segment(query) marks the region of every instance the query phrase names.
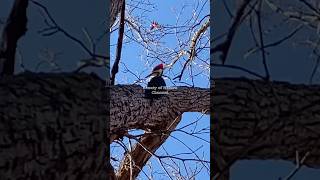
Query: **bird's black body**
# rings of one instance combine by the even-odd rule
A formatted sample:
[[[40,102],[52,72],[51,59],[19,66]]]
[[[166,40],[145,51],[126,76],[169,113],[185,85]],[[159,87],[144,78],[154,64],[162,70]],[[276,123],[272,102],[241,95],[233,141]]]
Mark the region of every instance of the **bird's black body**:
[[[147,89],[145,89],[145,97],[151,99],[156,99],[162,97],[167,90],[163,87],[166,87],[166,84],[164,80],[161,76],[156,76],[151,79],[149,83],[148,81]]]

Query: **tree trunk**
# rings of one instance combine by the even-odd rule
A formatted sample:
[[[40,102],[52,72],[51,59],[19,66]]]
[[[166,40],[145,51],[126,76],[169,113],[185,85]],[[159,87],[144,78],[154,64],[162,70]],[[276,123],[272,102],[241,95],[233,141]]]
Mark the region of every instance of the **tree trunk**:
[[[114,24],[117,17],[122,7],[122,5],[124,0],[110,0],[111,4],[110,9],[110,27]]]
[[[221,174],[227,173],[230,167],[235,161],[243,159],[254,159],[261,160],[265,159],[284,160],[295,162],[297,152],[302,158],[308,151],[309,155],[303,164],[309,167],[316,168],[320,168],[320,142],[319,138],[320,134],[320,85],[314,85],[310,86],[304,85],[294,85],[282,82],[276,82],[268,83],[264,81],[252,80],[241,78],[226,78],[224,79],[216,79],[212,102],[213,109],[212,128],[213,138],[211,142],[216,142],[213,146],[213,151],[219,153],[214,156],[213,164],[218,165],[217,170],[213,169],[213,175],[214,179],[223,179]]]

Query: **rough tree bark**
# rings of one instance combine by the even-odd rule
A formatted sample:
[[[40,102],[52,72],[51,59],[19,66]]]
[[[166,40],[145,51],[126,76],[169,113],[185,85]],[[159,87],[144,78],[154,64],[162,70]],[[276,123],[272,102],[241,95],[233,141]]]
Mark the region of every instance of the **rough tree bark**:
[[[111,27],[114,23],[122,7],[123,1],[125,0],[110,0],[111,4],[110,9],[110,25]]]
[[[105,118],[107,115],[104,106],[103,96],[102,92],[105,91],[104,81],[100,80],[97,76],[84,74],[38,74],[28,73],[15,76],[6,76],[0,79],[0,174],[0,179],[6,179],[10,180],[21,179],[29,180],[34,179],[47,179],[51,180],[62,179],[74,180],[79,179],[107,179],[106,174],[106,150],[107,142],[105,142]]]
[[[114,139],[123,137],[123,133],[129,129],[158,130],[164,129],[178,116],[185,112],[205,112],[209,113],[210,101],[209,89],[184,87],[178,87],[177,89],[169,90],[168,95],[166,95],[160,99],[154,99],[152,105],[150,105],[150,99],[144,98],[144,89],[138,85],[119,85],[111,88],[111,110],[110,115],[111,121],[110,125],[111,139],[111,143]],[[112,136],[117,134],[117,137]]]
[[[71,170],[68,178],[73,180],[75,172],[83,172],[83,175],[92,173],[92,177],[103,176],[104,168],[95,168],[103,164],[102,140],[104,135],[99,128],[103,127],[105,114],[103,96],[101,92],[105,91],[104,82],[96,77],[84,74],[72,75],[63,74],[59,75],[42,75],[24,74],[16,76],[3,78],[0,81],[0,118],[1,156],[0,175],[5,178],[10,174],[29,179],[46,174],[46,178],[61,177],[66,177],[65,170]],[[213,123],[213,136],[215,143],[215,147],[219,149],[220,155],[229,167],[234,161],[242,159],[281,159],[295,162],[296,150],[301,154],[310,153],[304,164],[314,168],[320,168],[319,139],[320,86],[293,85],[286,83],[274,83],[268,84],[264,82],[244,79],[216,79],[215,84],[213,103],[214,114]],[[113,95],[125,93],[122,99],[114,99],[115,108],[110,111],[114,113],[118,111],[131,112],[131,116],[138,115],[140,110],[131,105],[140,103],[140,108],[148,112],[148,102],[142,98],[141,87],[135,86],[116,86],[110,90]],[[111,131],[118,133],[125,128],[137,127],[144,129],[155,129],[149,118],[143,120],[139,119],[135,121],[129,117],[121,119],[121,113],[115,115],[111,122]],[[178,112],[189,111],[183,102],[180,106],[174,105],[164,111],[169,112],[174,110]],[[169,107],[175,97],[164,97],[164,101],[155,101],[155,108],[164,102]],[[184,91],[193,91],[196,95],[199,89],[189,90],[185,87]],[[195,106],[194,109],[202,110],[201,106]],[[153,123],[164,123],[155,119]],[[92,172],[91,169],[102,170]],[[147,126],[142,126],[143,122]],[[218,167],[222,169],[227,167]]]
[[[174,120],[173,123],[168,126],[163,130],[157,132],[153,131],[152,134],[146,135],[139,139],[139,143],[136,144],[133,148],[131,152],[127,153],[126,154],[121,163],[121,165],[118,172],[117,172],[116,176],[118,180],[126,180],[131,178],[129,177],[133,177],[136,178],[150,158],[155,152],[168,138],[170,134],[177,126],[181,120],[181,116],[177,116]],[[133,160],[132,157],[136,157]],[[144,149],[147,148],[147,151]]]
[[[266,159],[287,160],[295,163],[297,151],[302,156],[308,152],[310,153],[304,163],[304,165],[314,168],[320,168],[320,101],[320,85],[314,85],[310,86],[304,85],[293,85],[288,83],[278,82],[267,83],[263,81],[235,78],[227,78],[223,79],[216,79],[212,104],[213,108],[212,131],[213,135],[211,141],[215,143],[213,147],[215,153],[212,179],[228,179],[228,172],[229,168],[236,160],[247,159]]]
[[[0,78],[0,148],[1,159],[0,164],[0,178],[17,179],[41,179],[45,177],[49,179],[76,179],[81,176],[85,179],[89,178],[96,179],[106,179],[106,164],[104,160],[106,156],[105,128],[105,119],[106,115],[105,104],[106,100],[103,94],[106,90],[104,82],[96,76],[84,74],[40,74],[27,73],[14,76]],[[153,108],[149,107],[151,101],[143,98],[144,94],[141,86],[115,86],[111,88],[112,99],[111,104],[111,132],[117,134],[120,138],[122,130],[135,128],[148,129],[155,129],[155,127],[166,127],[168,123],[172,123],[171,119],[184,112],[199,111],[209,108],[209,94],[208,90],[198,88],[181,88],[181,90],[172,90],[169,95],[161,100],[155,100]],[[156,109],[164,114],[153,117],[149,114],[158,114]],[[168,108],[159,108],[161,105]]]
[[[178,87],[178,89],[173,90],[169,90],[169,94],[157,100],[153,100],[152,106],[149,99],[144,98],[144,91],[141,86],[133,85],[121,85],[117,86],[114,86],[111,91],[111,111],[110,116],[111,120],[110,125],[110,130],[111,134],[110,143],[116,139],[122,138],[129,129],[142,129],[150,133],[140,139],[139,140],[143,147],[137,143],[131,152],[127,152],[116,175],[117,180],[126,180],[131,178],[136,178],[141,170],[153,154],[165,141],[171,132],[177,126],[181,119],[181,115],[185,112],[204,112],[209,113],[210,103],[210,98],[209,89],[198,88]]]

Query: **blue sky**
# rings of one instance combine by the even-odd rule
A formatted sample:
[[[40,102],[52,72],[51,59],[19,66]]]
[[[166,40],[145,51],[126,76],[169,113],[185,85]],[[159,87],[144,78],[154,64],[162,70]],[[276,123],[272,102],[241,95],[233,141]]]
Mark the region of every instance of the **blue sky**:
[[[176,14],[182,9],[181,4],[185,8],[180,16],[179,25],[183,24],[186,20],[192,17],[192,7],[194,7],[196,0],[190,0],[186,1],[180,0],[175,1],[170,1],[158,3],[151,1],[155,6],[148,7],[150,11],[142,14],[143,19],[141,19],[143,26],[148,28],[152,21],[156,21],[162,26],[172,26],[176,23],[177,19]],[[161,62],[161,61],[147,57],[148,51],[135,43],[131,43],[127,44],[125,43],[123,47],[122,62],[125,62],[127,68],[136,74],[145,77],[151,71],[153,67]],[[130,73],[124,73],[125,68],[121,63],[120,66],[122,71],[117,74],[117,83],[132,83],[137,79],[133,76],[130,76]],[[178,45],[175,35],[167,35],[160,41],[166,44],[164,46],[171,48],[176,48]],[[111,66],[115,57],[115,53],[113,53],[117,41],[117,37],[114,32],[111,37]],[[207,79],[203,77],[210,71],[208,70],[199,77],[197,83],[197,87],[208,87],[208,83]],[[199,15],[199,17],[203,17],[209,14],[209,1],[200,0],[199,2],[208,2],[201,5],[205,4],[204,5],[203,9]],[[169,70],[173,73],[177,73],[181,71],[180,63],[176,63],[178,64]],[[160,59],[167,63],[171,62],[174,57],[168,56],[164,59]],[[209,55],[205,53],[200,54],[209,59]],[[154,50],[162,50],[160,46],[158,47],[155,46]],[[169,76],[174,76],[174,74],[171,74],[166,71],[165,74]],[[139,15],[142,13],[139,11],[134,11],[134,13]],[[187,39],[187,34],[183,38]],[[126,37],[125,41],[129,39]],[[168,80],[167,84],[171,82]],[[128,1],[129,3],[132,1]],[[130,7],[130,5],[126,7]],[[194,66],[195,68],[198,66]]]
[[[209,14],[209,1],[195,0],[178,0],[174,1],[150,1],[153,5],[148,6],[144,9],[134,11],[133,14],[140,17],[142,26],[148,28],[152,21],[156,21],[164,28],[175,25],[178,17],[179,18],[178,25],[183,25],[187,20],[193,16],[199,16],[199,20],[204,16]],[[170,137],[156,153],[164,155],[166,150],[170,154],[191,153],[187,146],[194,150],[197,149],[196,153],[199,157],[208,161],[210,160],[209,127],[210,120],[208,115],[203,115],[200,113],[184,113],[182,119],[177,129],[193,122],[199,119],[196,124],[183,129],[188,132],[197,131],[201,132],[198,136],[204,140],[190,136],[180,131],[173,132]],[[136,43],[124,43],[121,61],[126,65],[120,64],[120,70],[117,76],[116,83],[123,84],[132,84],[136,82],[137,78],[133,75],[125,71],[127,67],[131,72],[143,78],[151,71],[153,67],[162,62],[158,59],[148,57],[148,51]],[[194,79],[194,83],[196,87],[209,87],[209,81],[208,79],[209,71],[208,69]],[[152,158],[150,162],[155,171],[154,176],[155,179],[168,179],[156,158]],[[162,45],[172,49],[177,48],[178,44],[177,39],[174,35],[168,35],[161,39]],[[166,70],[164,74],[171,78],[175,77],[181,70],[184,60],[182,59],[175,64],[170,71]],[[117,41],[117,31],[111,35],[111,67],[115,56],[115,45]],[[204,167],[196,177],[196,179],[209,179],[209,174]],[[209,62],[209,48],[198,54]],[[175,86],[187,85],[175,81],[175,85],[166,77],[166,82],[168,86]],[[202,72],[203,68],[197,68],[201,62],[195,61],[193,65],[195,72]],[[160,59],[166,63],[170,63],[174,57],[168,55]],[[191,83],[189,76],[187,70],[182,79],[184,82]],[[120,148],[114,148],[110,150],[115,155],[122,154]],[[194,169],[198,164],[194,162],[187,162],[188,168]],[[178,156],[185,158],[194,156],[189,154]],[[161,46],[152,46],[157,50],[163,50]],[[141,173],[139,179],[148,179]],[[184,34],[181,38],[187,39],[189,34]],[[150,172],[148,165],[143,171]],[[146,80],[140,83],[140,85],[145,86]],[[193,11],[198,3],[198,8],[196,12]],[[180,17],[176,14],[181,11]],[[183,169],[183,164],[178,165]],[[128,8],[133,8],[129,4]],[[208,163],[207,167],[210,167]],[[131,1],[126,1],[130,3]]]

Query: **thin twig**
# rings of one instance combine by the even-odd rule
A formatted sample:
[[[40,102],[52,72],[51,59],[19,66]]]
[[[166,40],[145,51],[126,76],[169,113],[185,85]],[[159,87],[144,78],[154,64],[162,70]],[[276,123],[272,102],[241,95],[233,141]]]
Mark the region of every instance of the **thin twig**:
[[[103,60],[107,60],[109,58],[108,57],[103,55],[97,54],[93,51],[95,50],[92,51],[81,41],[77,38],[70,34],[60,26],[58,24],[52,16],[47,8],[42,4],[37,1],[33,0],[30,0],[33,4],[37,6],[41,9],[43,10],[43,11],[49,19],[51,23],[52,24],[49,23],[47,19],[45,19],[45,23],[48,27],[37,32],[41,33],[44,36],[50,36],[56,33],[60,32],[73,41],[79,45],[84,51],[90,55],[93,60],[95,60],[98,58]],[[76,72],[85,67],[91,66],[93,64],[97,64],[95,63],[91,63],[91,62],[86,65],[84,65],[81,67],[77,68],[74,72]]]
[[[262,58],[262,62],[264,67],[265,73],[265,80],[269,81],[270,77],[270,74],[268,68],[267,62],[265,49],[264,44],[264,40],[262,30],[263,29],[262,26],[261,17],[261,13],[262,1],[260,1],[259,5],[259,9],[257,10],[255,10],[257,16],[258,22],[258,28],[260,43],[261,52]]]
[[[309,84],[312,84],[313,79],[316,72],[318,68],[320,60],[320,56],[318,56],[316,60],[315,66],[313,68],[311,75],[309,79]]]
[[[245,72],[256,77],[261,78],[259,79],[264,79],[265,77],[257,73],[242,67],[234,65],[220,64],[215,63],[211,63],[212,66],[215,67],[223,67],[233,69],[240,70]]]
[[[224,8],[226,9],[227,13],[231,19],[232,18],[234,17],[234,16],[231,11],[228,5],[227,6],[226,0],[222,0]]]
[[[286,177],[282,179],[283,178],[278,178],[281,180],[288,180],[292,179],[301,168],[303,166],[304,162],[309,155],[310,154],[309,150],[300,160],[299,156],[299,152],[297,150],[296,153],[296,164],[295,168],[290,172],[292,173],[289,173]]]
[[[266,49],[272,47],[274,47],[281,44],[287,40],[288,40],[292,37],[303,28],[303,25],[299,25],[298,27],[291,32],[286,36],[285,36],[282,38],[274,42],[266,44],[263,46],[265,50]],[[261,49],[261,47],[256,47],[258,48],[252,48],[249,50],[247,52],[244,56],[246,57],[249,56],[249,55],[254,53]]]

